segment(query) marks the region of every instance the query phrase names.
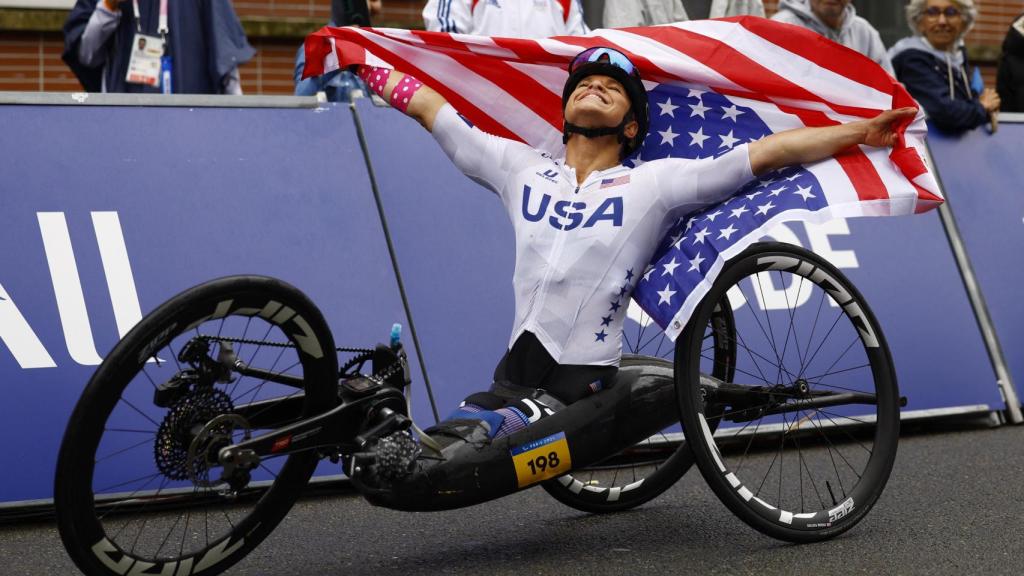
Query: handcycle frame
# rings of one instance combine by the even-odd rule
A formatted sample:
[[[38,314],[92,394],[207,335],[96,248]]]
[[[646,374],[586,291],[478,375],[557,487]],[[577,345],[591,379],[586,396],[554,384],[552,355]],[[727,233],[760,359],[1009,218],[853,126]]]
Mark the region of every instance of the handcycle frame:
[[[581,511],[608,512],[637,506],[662,493],[695,462],[716,495],[742,520],[770,536],[798,543],[828,539],[854,526],[869,511],[883,489],[895,458],[900,404],[890,353],[877,323],[858,292],[839,271],[816,255],[789,245],[756,244],[728,262],[673,347],[674,362],[650,356],[625,356],[614,385],[553,413],[512,434],[492,440],[480,432],[442,448],[439,455],[423,454],[407,476],[380,479],[368,474],[380,443],[412,426],[405,391],[409,383],[407,362],[401,346],[362,349],[340,369],[336,362],[333,335],[315,304],[295,288],[272,278],[249,276],[222,278],[184,291],[150,313],[114,348],[91,379],[69,421],[58,461],[55,495],[61,537],[76,563],[89,573],[124,574],[127,569],[185,575],[213,565],[211,573],[225,569],[257,545],[280,522],[321,459],[341,460],[354,485],[369,502],[398,510],[445,510],[481,503],[542,483],[554,498]],[[785,350],[778,359],[779,373],[760,385],[737,384],[736,345],[745,347],[727,292],[741,281],[773,270],[811,281],[835,306],[837,322],[845,316],[852,341],[826,373],[860,340],[867,363],[868,388],[832,386],[817,376],[783,375]],[[840,482],[804,506],[802,477],[798,503],[783,509],[781,463],[776,506],[757,496],[761,480],[743,452],[736,461],[721,450],[715,430],[722,421],[767,423],[764,434],[781,450],[789,441],[800,452],[801,429],[831,443],[821,424],[835,423],[829,409],[838,405],[874,405],[877,420],[858,418],[862,411],[847,409],[846,421],[872,434],[867,459],[846,463],[857,477],[844,488],[840,469],[823,471]],[[205,547],[168,557],[159,553],[178,522],[170,523],[153,556],[140,555],[133,550],[147,521],[129,543],[115,542],[123,529],[109,530],[106,520],[123,511],[156,512],[197,498],[195,504],[222,511],[226,535],[205,539]],[[96,466],[112,452],[99,450],[108,433],[146,432],[107,425],[129,387],[133,394],[123,410],[160,427],[152,440],[111,444],[114,455],[138,446],[153,445],[157,474],[98,480]],[[648,437],[675,423],[683,424],[686,446],[675,445],[660,469],[627,485],[593,486],[593,471],[614,464],[634,446],[646,454]],[[248,366],[234,353],[232,342],[291,349],[303,375]],[[285,392],[234,404],[218,384],[232,382],[235,374],[275,384]],[[285,336],[288,343],[246,339],[250,319],[260,317]],[[284,463],[265,491],[249,474],[265,461],[284,455]],[[183,491],[145,493],[150,477],[193,484],[192,496]],[[229,518],[225,509],[259,488],[259,500],[238,519]],[[220,335],[227,316],[240,317],[241,338]],[[529,474],[524,473],[535,449],[543,450],[548,467],[535,458]],[[204,336],[197,328],[210,320],[217,336]],[[151,402],[152,419],[131,402]],[[107,491],[139,481],[133,493]],[[153,362],[161,377],[152,379],[145,367]],[[819,460],[827,463],[834,453],[827,445]],[[373,359],[371,374],[363,374],[364,364]],[[214,467],[223,470],[221,478],[211,478]]]
[[[219,449],[216,458],[224,470],[224,481],[233,486],[232,474],[255,467],[262,458],[315,450],[321,458],[346,459],[346,471],[358,490],[372,503],[393,509],[415,511],[454,509],[496,499],[567,472],[602,461],[679,421],[676,405],[676,383],[671,374],[645,374],[643,370],[623,368],[614,385],[518,432],[454,454],[441,455],[429,474],[419,474],[382,490],[361,481],[363,470],[352,457],[371,449],[374,441],[390,433],[411,428],[404,388],[410,383],[406,352],[398,345],[394,358],[401,368],[389,383],[377,377],[338,371],[338,404],[332,410],[301,420],[303,398],[300,394],[282,401],[269,400],[236,407],[234,413],[246,419],[252,428],[272,431]],[[758,416],[850,404],[875,404],[870,394],[811,392],[804,381],[770,387],[726,382],[701,373],[702,394],[711,402],[732,406],[735,412],[728,420],[743,423],[752,412]],[[542,470],[526,480],[514,465],[511,455],[518,446],[528,446],[561,433],[571,447],[572,466],[555,474]],[[301,389],[302,381],[291,376],[254,369],[235,361],[230,368],[242,375],[252,376]],[[277,422],[291,422],[277,428]]]

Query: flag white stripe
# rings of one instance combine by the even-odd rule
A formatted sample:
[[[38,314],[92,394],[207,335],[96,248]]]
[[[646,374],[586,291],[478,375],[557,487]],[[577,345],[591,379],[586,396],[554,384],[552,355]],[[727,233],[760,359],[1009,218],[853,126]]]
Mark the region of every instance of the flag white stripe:
[[[551,141],[553,132],[558,133],[548,122],[496,84],[463,66],[454,58],[440,52],[409,45],[386,36],[372,34],[361,30],[359,31],[375,44],[411,62],[434,78],[447,80],[447,86],[473,103],[484,113],[490,116],[530,145],[536,146]]]
[[[913,214],[917,201],[917,191],[889,158],[890,150],[865,146],[859,146],[869,159],[883,183],[890,200],[890,215],[906,215]]]
[[[567,72],[563,69],[545,65],[532,64],[520,62],[508,62],[509,66],[527,75],[561,98],[563,88],[568,76]]]
[[[846,106],[886,110],[892,108],[892,95],[881,92],[871,87],[822,67],[798,54],[790,51],[763,38],[737,23],[713,20],[702,20],[677,24],[676,26],[714,39],[728,45],[776,74],[830,102]]]
[[[712,68],[686,54],[672,48],[658,41],[636,34],[620,30],[606,30],[600,30],[600,36],[609,40],[631,52],[644,55],[647,59],[670,75],[680,78],[689,83],[745,91],[745,89],[727,78]]]
[[[830,205],[854,202],[859,202],[859,196],[853,184],[846,173],[836,160],[830,158],[813,164],[803,165],[822,183],[828,183],[827,187],[822,185]],[[785,112],[770,103],[731,96],[726,98],[740,105],[752,108],[773,133],[776,133],[805,126],[797,115]]]

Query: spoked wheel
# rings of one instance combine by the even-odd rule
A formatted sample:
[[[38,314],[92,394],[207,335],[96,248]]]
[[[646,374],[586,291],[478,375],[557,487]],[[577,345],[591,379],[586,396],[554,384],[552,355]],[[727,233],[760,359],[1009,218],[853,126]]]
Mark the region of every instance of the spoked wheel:
[[[66,548],[80,569],[87,574],[217,574],[237,562],[280,522],[313,472],[319,455],[310,451],[264,459],[254,467],[228,469],[218,463],[218,449],[334,407],[337,402],[337,359],[331,334],[315,305],[296,289],[280,281],[261,277],[232,277],[213,281],[183,292],[148,315],[113,348],[90,381],[72,415],[61,446],[54,495],[60,533]],[[240,366],[263,371],[261,375],[242,376],[236,370]]]
[[[547,492],[562,503],[579,510],[592,513],[613,512],[629,509],[652,500],[670,487],[689,470],[693,463],[693,457],[683,441],[680,427],[675,424],[633,446],[592,466],[577,470],[541,484]],[[673,362],[667,357],[674,351],[674,345],[644,313],[637,312],[638,321],[629,324],[622,344],[633,353],[623,355],[620,368],[640,367],[645,373],[664,374],[669,382],[675,381]],[[732,313],[728,306],[718,306],[706,323],[702,343],[703,352],[715,360],[708,368],[718,379],[731,379],[736,353]]]
[[[900,401],[890,354],[879,325],[859,292],[834,266],[802,248],[778,243],[755,244],[726,265],[705,300],[716,304],[726,295],[734,310],[738,353],[734,379],[702,379],[699,374],[716,360],[703,351],[702,330],[716,306],[700,305],[678,341],[676,364],[681,415],[697,464],[711,488],[728,508],[755,529],[776,538],[798,543],[828,539],[856,525],[873,506],[887,482],[897,450]]]

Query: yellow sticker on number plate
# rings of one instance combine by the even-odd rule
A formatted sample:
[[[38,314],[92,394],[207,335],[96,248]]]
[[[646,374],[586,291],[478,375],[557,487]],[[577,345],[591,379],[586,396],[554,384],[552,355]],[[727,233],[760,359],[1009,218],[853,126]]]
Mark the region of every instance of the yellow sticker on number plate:
[[[548,479],[560,476],[571,469],[571,458],[565,434],[561,432],[556,434],[514,447],[510,450],[515,468],[518,484],[520,488]]]

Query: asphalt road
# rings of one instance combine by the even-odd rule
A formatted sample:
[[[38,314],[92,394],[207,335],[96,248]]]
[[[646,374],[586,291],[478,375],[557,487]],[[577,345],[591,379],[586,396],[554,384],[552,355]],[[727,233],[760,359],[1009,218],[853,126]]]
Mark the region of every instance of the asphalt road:
[[[904,436],[894,473],[879,503],[859,526],[830,542],[798,546],[777,542],[749,529],[717,501],[695,470],[658,499],[631,512],[598,516],[582,514],[557,503],[539,488],[463,511],[410,514],[373,508],[353,494],[301,500],[278,529],[254,552],[227,573],[234,575],[386,575],[451,574],[493,575],[750,574],[1024,574],[1024,426]],[[23,575],[75,574],[52,522],[0,526],[0,574]]]

